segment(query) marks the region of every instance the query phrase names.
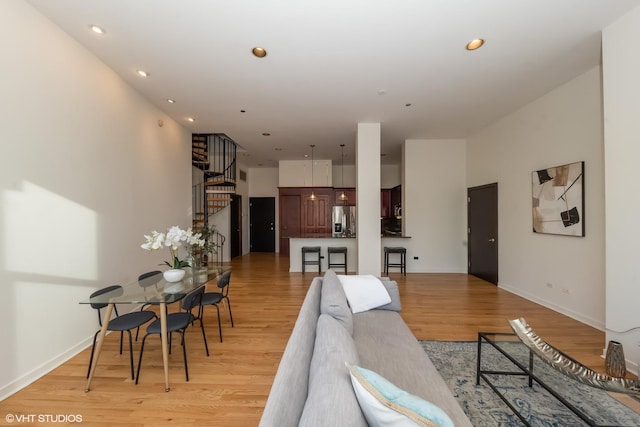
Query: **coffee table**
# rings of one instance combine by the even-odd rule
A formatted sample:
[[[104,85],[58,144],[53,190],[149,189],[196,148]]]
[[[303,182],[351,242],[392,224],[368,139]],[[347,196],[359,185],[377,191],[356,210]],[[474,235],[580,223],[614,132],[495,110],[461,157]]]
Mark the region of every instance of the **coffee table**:
[[[541,379],[534,371],[534,352],[527,347],[524,355],[515,355],[511,350],[515,347],[504,343],[522,343],[516,334],[512,333],[484,332],[478,332],[477,367],[476,384],[480,385],[482,379],[492,390],[513,412],[522,422],[526,427],[531,425],[515,406],[509,401],[490,376],[521,376],[526,377],[528,386],[532,387],[534,382],[543,388],[563,405],[571,411],[587,425],[591,427],[604,427],[595,423],[590,417],[568,401],[560,394],[562,390],[555,389]],[[482,365],[483,348],[487,348],[487,345],[496,350],[510,362],[509,366],[513,365],[513,369],[500,370],[496,369],[488,369]],[[564,357],[574,360],[564,353],[560,352]],[[568,378],[567,381],[574,381]]]

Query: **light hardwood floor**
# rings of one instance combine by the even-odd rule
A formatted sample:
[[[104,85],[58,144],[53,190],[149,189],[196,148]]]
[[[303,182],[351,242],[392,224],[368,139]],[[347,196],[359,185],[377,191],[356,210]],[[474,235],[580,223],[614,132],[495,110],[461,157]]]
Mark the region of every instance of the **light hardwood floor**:
[[[0,426],[5,422],[5,414],[80,414],[85,425],[98,426],[125,425],[130,426],[189,425],[196,423],[207,426],[254,426],[258,424],[275,372],[306,292],[315,273],[288,273],[289,259],[275,254],[253,253],[233,260],[230,293],[235,326],[231,328],[226,307],[221,307],[224,343],[219,341],[215,308],[207,307],[204,315],[211,357],[206,357],[199,328],[193,328],[187,332],[187,341],[190,381],[185,382],[181,351],[176,339],[170,359],[171,392],[164,393],[162,361],[159,338],[151,336],[147,341],[140,382],[137,386],[130,378],[128,353],[118,354],[118,334],[107,335],[90,393],[84,393],[89,348],[34,383],[0,403]],[[604,372],[604,362],[601,356],[606,338],[602,332],[465,274],[409,274],[405,277],[391,272],[391,278],[398,281],[403,307],[402,315],[416,337],[422,340],[476,340],[478,331],[511,331],[506,320],[523,316],[545,340],[596,370]],[[134,344],[136,365],[140,342]]]

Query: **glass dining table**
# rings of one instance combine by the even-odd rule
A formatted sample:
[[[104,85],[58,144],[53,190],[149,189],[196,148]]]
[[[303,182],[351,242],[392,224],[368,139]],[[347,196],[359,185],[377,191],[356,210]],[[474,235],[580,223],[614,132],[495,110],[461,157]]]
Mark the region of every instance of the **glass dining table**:
[[[230,266],[216,266],[198,269],[186,268],[186,276],[179,282],[168,282],[159,274],[126,284],[115,290],[81,301],[80,304],[107,304],[103,323],[97,340],[91,368],[87,381],[85,392],[89,391],[94,374],[100,355],[104,338],[107,332],[115,304],[145,304],[158,305],[161,319],[161,338],[165,383],[165,391],[170,391],[169,382],[168,353],[168,340],[166,319],[167,305],[182,300],[191,291],[205,285],[208,281],[213,280],[226,271],[231,270]]]

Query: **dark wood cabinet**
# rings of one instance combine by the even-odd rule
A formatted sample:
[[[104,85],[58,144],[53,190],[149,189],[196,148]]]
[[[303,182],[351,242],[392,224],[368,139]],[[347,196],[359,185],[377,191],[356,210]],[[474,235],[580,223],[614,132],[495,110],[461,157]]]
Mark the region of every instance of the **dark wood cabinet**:
[[[401,186],[399,185],[392,188],[391,191],[391,199],[390,216],[396,217],[401,215],[401,200],[402,202],[401,195]]]
[[[334,188],[334,200],[333,205],[353,206],[357,205],[356,204],[356,188]],[[347,196],[347,200],[341,200],[341,196],[343,193]]]
[[[380,215],[384,218],[390,217],[392,214],[391,193],[391,189],[381,189],[381,211]]]
[[[397,216],[396,209],[401,206],[401,186],[399,185],[390,189],[381,189],[381,214],[380,214],[382,218],[389,218]]]
[[[331,211],[332,201],[329,194],[322,194],[318,191],[314,191],[315,196],[315,200],[310,199],[311,193],[304,192],[302,200],[303,209],[301,237],[325,237],[331,235]]]
[[[333,205],[334,188],[313,188],[316,200],[309,200],[313,189],[305,187],[288,187],[279,189],[279,246],[280,254],[288,256],[290,252],[289,239],[303,237],[324,237],[331,236],[332,229],[331,220],[331,209]]]
[[[300,237],[301,233],[301,194],[283,194],[281,192],[279,200],[279,213],[280,221],[279,244],[280,253],[287,255],[289,254],[289,237]]]

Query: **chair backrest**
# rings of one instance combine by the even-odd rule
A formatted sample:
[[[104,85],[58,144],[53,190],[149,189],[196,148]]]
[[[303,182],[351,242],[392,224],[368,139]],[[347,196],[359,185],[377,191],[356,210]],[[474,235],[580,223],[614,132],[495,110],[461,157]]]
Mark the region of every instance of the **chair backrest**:
[[[141,274],[138,278],[138,282],[140,286],[144,288],[155,285],[161,280],[162,276],[162,272],[157,270],[156,271],[152,271]]]
[[[91,298],[107,293],[120,290],[116,295],[120,295],[123,291],[122,286],[118,285],[113,285],[100,289],[92,293],[89,298]],[[91,303],[90,306],[98,311],[99,324],[102,325],[101,320],[100,310],[108,305],[107,303]],[[118,314],[116,308],[116,316]]]
[[[189,312],[195,307],[199,307],[201,304],[202,298],[204,294],[205,290],[205,286],[203,285],[191,291],[182,299],[181,306],[183,309]]]
[[[228,287],[230,283],[231,271],[226,271],[218,278],[217,285],[221,290],[222,295],[225,296],[228,294]]]

